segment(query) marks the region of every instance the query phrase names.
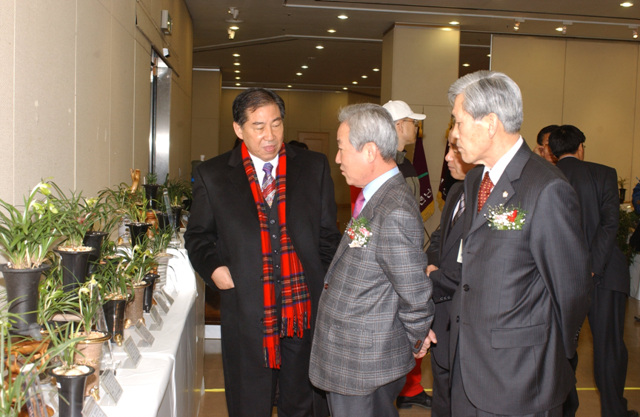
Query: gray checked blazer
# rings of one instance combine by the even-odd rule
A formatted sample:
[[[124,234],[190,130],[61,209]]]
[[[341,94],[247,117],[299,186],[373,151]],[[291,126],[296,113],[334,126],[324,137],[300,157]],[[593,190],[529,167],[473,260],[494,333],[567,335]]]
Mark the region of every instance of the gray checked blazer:
[[[351,240],[345,232],[325,279],[325,286],[320,301],[311,355],[310,376],[312,383],[320,389],[344,395],[367,395],[384,385],[405,376],[416,365],[412,353],[419,350],[433,319],[434,307],[431,298],[432,285],[425,273],[427,258],[422,249],[423,237],[422,221],[415,200],[400,173],[389,179],[368,201],[360,214],[368,219],[372,235],[366,247],[348,247]]]

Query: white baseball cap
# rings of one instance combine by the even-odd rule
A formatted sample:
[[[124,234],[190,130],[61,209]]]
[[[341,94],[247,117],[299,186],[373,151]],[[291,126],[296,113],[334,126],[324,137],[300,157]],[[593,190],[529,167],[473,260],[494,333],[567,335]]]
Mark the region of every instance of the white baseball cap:
[[[410,118],[416,120],[424,120],[427,116],[424,114],[420,114],[414,113],[411,109],[408,104],[403,101],[399,100],[391,100],[382,106],[391,114],[393,121],[396,121],[405,118]]]

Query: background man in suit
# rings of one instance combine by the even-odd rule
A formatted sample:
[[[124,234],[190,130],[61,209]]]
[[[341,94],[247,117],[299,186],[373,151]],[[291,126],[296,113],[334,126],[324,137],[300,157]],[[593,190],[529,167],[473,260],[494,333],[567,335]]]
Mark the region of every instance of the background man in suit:
[[[337,229],[334,190],[327,158],[321,154],[283,145],[284,103],[278,95],[267,89],[249,89],[238,95],[233,104],[234,130],[243,143],[231,151],[200,164],[194,175],[193,202],[185,242],[192,265],[207,284],[221,294],[222,348],[226,401],[230,417],[271,416],[277,386],[279,414],[289,416],[327,415],[326,404],[312,387],[308,378],[308,366],[312,333],[325,272],[336,250],[340,235]]]
[[[406,157],[406,152],[405,147],[411,144],[415,144],[417,137],[419,120],[424,120],[427,115],[414,113],[409,106],[404,101],[398,100],[391,100],[382,106],[390,113],[393,120],[398,139],[398,143],[395,160],[398,167],[414,196],[418,205],[420,201],[420,185],[416,170],[411,162]],[[405,384],[396,400],[396,404],[398,408],[403,409],[410,408],[415,405],[427,408],[431,407],[432,398],[425,391],[421,384],[422,374],[421,370],[422,358],[417,358],[414,368],[407,374]]]
[[[503,73],[481,71],[461,77],[448,89],[455,122],[452,133],[464,162],[485,165],[471,170],[465,180],[465,236],[461,252],[462,272],[459,290],[455,292],[451,305],[452,416],[561,416],[563,403],[575,380],[568,358],[575,354],[577,332],[586,315],[592,281],[588,267],[588,251],[577,214],[580,209],[575,191],[556,168],[531,152],[518,132],[523,121],[521,92],[516,83]]]
[[[559,127],[558,125],[549,125],[542,128],[538,133],[536,139],[538,145],[534,151],[548,161],[554,165],[557,163],[557,158],[552,152],[549,146],[549,136],[551,132]]]
[[[558,158],[557,167],[562,171],[576,191],[581,205],[582,226],[588,244],[591,264],[591,271],[596,283],[591,296],[591,306],[588,314],[588,318],[593,337],[593,349],[594,377],[601,397],[601,416],[606,417],[625,417],[638,416],[637,411],[627,409],[627,400],[623,397],[627,370],[628,354],[623,340],[625,311],[630,288],[630,280],[629,269],[624,255],[617,245],[616,237],[619,223],[619,199],[616,169],[603,165],[584,161],[584,146],[585,136],[576,126],[564,125],[551,132],[549,139],[549,146],[554,155]],[[575,401],[576,410],[578,405]]]
[[[340,114],[340,125],[337,133],[338,149],[336,160],[348,184],[363,188],[356,203],[354,214],[325,278],[325,289],[321,297],[311,356],[310,377],[315,386],[326,391],[332,417],[399,416],[393,402],[404,384],[405,376],[415,365],[414,356],[420,357],[425,355],[429,344],[424,342],[432,320],[431,284],[425,273],[427,258],[422,250],[423,236],[422,222],[418,207],[394,161],[397,143],[395,130],[389,113],[377,104],[358,104],[345,107]]]
[[[431,240],[427,252],[429,262],[427,273],[433,284],[432,298],[435,304],[435,315],[432,328],[439,342],[431,347],[431,359],[433,379],[433,396],[431,417],[447,417],[451,415],[450,372],[449,354],[450,302],[459,284],[462,267],[459,257],[459,253],[463,234],[463,221],[459,221],[465,211],[463,185],[462,181],[474,166],[463,161],[457,149],[456,142],[449,129],[448,134],[449,149],[445,157],[450,172],[453,178],[459,180],[450,187],[442,213],[439,227],[431,236]]]

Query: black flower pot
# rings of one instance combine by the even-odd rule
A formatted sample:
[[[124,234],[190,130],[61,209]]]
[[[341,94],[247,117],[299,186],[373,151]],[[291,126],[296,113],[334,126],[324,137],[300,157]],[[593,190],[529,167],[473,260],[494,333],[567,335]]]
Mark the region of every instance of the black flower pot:
[[[143,186],[145,190],[145,195],[148,202],[148,208],[153,210],[157,210],[157,196],[160,185],[158,184],[144,184]]]
[[[39,299],[39,294],[38,289],[42,273],[50,268],[50,265],[44,264],[38,268],[28,269],[14,269],[10,268],[5,264],[0,264],[0,270],[4,276],[7,295],[7,301],[10,303],[8,312],[17,314],[20,318],[12,326],[12,332],[19,334],[26,335],[31,334],[33,330],[39,335],[39,326],[37,323],[37,311]]]
[[[123,298],[124,299],[117,299],[107,300],[103,305],[103,309],[105,316],[107,326],[107,330],[112,334],[111,342],[115,342],[119,346],[121,346],[123,342],[123,338],[125,315],[125,309],[127,300]]]
[[[156,280],[160,277],[158,274],[150,273],[144,277],[144,281],[149,283],[150,285],[145,288],[144,292],[143,311],[149,313],[151,309],[153,300],[153,293],[155,285]]]
[[[93,252],[93,250],[80,251],[70,250],[62,250],[59,248],[54,251],[61,257],[61,263],[63,270],[63,286],[66,291],[76,291],[81,285],[85,283],[88,271],[88,265],[89,257]]]
[[[58,389],[59,415],[67,417],[82,417],[82,411],[84,403],[84,394],[87,377],[93,374],[95,370],[90,366],[85,365],[81,367],[87,369],[86,373],[79,375],[63,375],[56,373],[57,367],[49,371],[50,375],[56,378]]]
[[[626,193],[626,189],[624,188],[620,188],[619,191],[619,198],[620,204],[623,204],[625,200]]]
[[[127,223],[126,225],[129,229],[131,237],[131,243],[132,247],[136,245],[140,245],[142,243],[144,236],[147,232],[151,224],[147,223],[135,222],[137,223]]]
[[[83,241],[83,245],[89,247],[93,248],[93,250],[89,256],[88,263],[89,261],[88,271],[88,275],[91,275],[95,267],[95,263],[101,258],[102,245],[105,238],[108,234],[107,232],[99,231],[90,231],[85,234]]]
[[[171,225],[169,215],[165,213],[160,211],[156,211],[155,213],[157,221],[158,221],[158,228],[161,230],[167,229],[166,228]]]
[[[176,231],[179,231],[180,229],[181,220],[182,208],[181,206],[173,206],[171,207],[172,211],[172,224]]]

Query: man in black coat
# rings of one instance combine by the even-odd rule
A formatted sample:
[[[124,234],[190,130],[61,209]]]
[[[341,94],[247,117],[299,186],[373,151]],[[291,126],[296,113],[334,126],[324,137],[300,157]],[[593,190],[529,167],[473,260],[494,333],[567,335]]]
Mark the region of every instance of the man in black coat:
[[[308,375],[311,340],[319,299],[324,283],[324,277],[341,237],[337,227],[334,189],[327,158],[321,154],[283,144],[285,111],[282,99],[270,90],[253,88],[242,92],[233,102],[234,131],[244,143],[231,151],[202,163],[194,173],[193,200],[185,241],[192,265],[207,285],[221,293],[221,336],[226,399],[229,417],[270,417],[277,388],[279,414],[290,416],[327,416],[326,404],[311,385]]]
[[[639,416],[636,411],[627,409],[627,401],[623,396],[624,387],[627,371],[628,353],[623,339],[625,308],[630,289],[630,279],[629,270],[625,257],[617,245],[616,238],[619,221],[619,198],[617,186],[617,174],[615,169],[599,164],[584,161],[584,147],[585,136],[577,127],[570,125],[563,125],[551,132],[549,139],[549,145],[553,153],[558,159],[557,166],[564,174],[577,192],[581,208],[582,226],[588,243],[592,272],[595,283],[588,318],[593,337],[594,378],[601,397],[601,416],[606,417],[624,417]]]

